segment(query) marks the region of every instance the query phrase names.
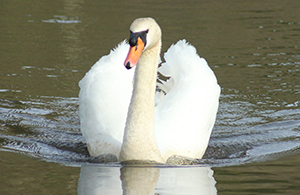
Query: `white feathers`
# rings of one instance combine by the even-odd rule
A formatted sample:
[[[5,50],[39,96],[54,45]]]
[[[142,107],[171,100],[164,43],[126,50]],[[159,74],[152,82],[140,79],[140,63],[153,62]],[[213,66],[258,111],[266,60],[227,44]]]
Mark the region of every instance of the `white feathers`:
[[[213,72],[209,67],[205,59],[199,57],[194,47],[188,44],[185,40],[181,40],[170,47],[164,56],[165,62],[158,69],[159,73],[171,78],[166,81],[161,80],[157,83],[159,91],[156,94],[155,123],[155,130],[157,145],[163,157],[167,158],[172,155],[178,155],[187,156],[191,158],[201,158],[206,149],[215,120],[217,111],[220,92],[220,88]],[[79,83],[80,88],[79,99],[80,107],[79,107],[81,126],[81,130],[87,142],[90,154],[93,156],[110,153],[117,155],[119,154],[122,142],[128,109],[133,89],[132,80],[133,82],[134,69],[128,70],[123,66],[129,47],[124,41],[108,55],[101,58],[91,69]]]
[[[80,88],[79,99],[79,110],[81,125],[81,131],[90,147],[89,150],[92,156],[97,156],[107,152],[111,153],[109,147],[113,147],[113,151],[119,151],[123,137],[124,127],[131,95],[132,93],[132,81],[134,73],[134,69],[128,70],[123,66],[129,47],[124,40],[108,55],[104,56],[96,63],[79,83]]]
[[[170,47],[164,56],[166,62],[157,70],[164,75],[172,77],[167,82],[163,82],[158,87],[167,93],[156,106],[156,130],[157,142],[162,153],[166,156],[175,155],[192,156],[196,158],[201,158],[205,151],[208,144],[209,138],[214,124],[218,106],[218,101],[220,92],[220,88],[217,82],[215,75],[209,67],[205,59],[199,57],[194,47],[186,43],[183,39]]]

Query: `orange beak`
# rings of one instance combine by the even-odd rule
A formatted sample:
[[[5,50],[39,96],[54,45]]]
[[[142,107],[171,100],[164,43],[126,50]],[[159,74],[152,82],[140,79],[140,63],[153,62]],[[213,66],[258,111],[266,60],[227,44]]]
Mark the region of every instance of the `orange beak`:
[[[126,59],[125,60],[124,64],[127,69],[130,69],[136,65],[145,46],[145,45],[140,37],[138,37],[137,40],[137,44],[135,46],[131,46]]]

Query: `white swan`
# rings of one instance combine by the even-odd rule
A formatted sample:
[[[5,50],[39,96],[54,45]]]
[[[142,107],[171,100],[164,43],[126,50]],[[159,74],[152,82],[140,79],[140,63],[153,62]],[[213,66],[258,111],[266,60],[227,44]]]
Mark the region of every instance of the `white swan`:
[[[202,158],[207,146],[215,120],[219,102],[220,89],[215,76],[205,60],[197,55],[195,48],[182,40],[171,46],[164,56],[166,62],[162,64],[158,71],[165,76],[170,77],[166,82],[161,80],[157,81],[157,68],[160,60],[161,40],[161,29],[153,18],[138,18],[130,26],[131,35],[129,41],[130,46],[124,41],[108,55],[101,58],[91,69],[80,82],[79,105],[79,110],[81,126],[81,131],[86,140],[88,149],[91,156],[99,156],[105,154],[115,154],[121,162],[134,160],[151,161],[165,163],[170,156],[177,155],[189,158]],[[159,91],[155,92],[158,85]]]

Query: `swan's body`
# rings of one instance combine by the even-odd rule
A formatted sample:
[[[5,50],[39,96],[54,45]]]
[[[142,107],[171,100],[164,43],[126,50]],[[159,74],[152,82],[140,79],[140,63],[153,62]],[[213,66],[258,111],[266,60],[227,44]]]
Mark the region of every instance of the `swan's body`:
[[[166,61],[158,70],[162,74],[171,78],[165,82],[156,83],[161,43],[161,30],[152,18],[136,19],[130,27],[132,35],[129,41],[132,48],[139,48],[142,52],[135,69],[126,70],[122,65],[126,58],[125,65],[128,69],[135,65],[136,61],[130,59],[130,54],[126,57],[130,45],[123,42],[113,51],[108,55],[101,58],[84,77],[80,82],[80,91],[79,95],[81,130],[86,140],[90,156],[98,156],[104,154],[115,154],[120,161],[140,160],[153,161],[164,163],[170,156],[177,155],[192,158],[202,158],[207,146],[217,113],[220,89],[215,76],[205,60],[197,55],[195,48],[184,41],[180,41],[169,48],[164,57]],[[140,48],[140,43],[146,43],[144,48]],[[163,91],[156,92],[156,85]],[[155,107],[155,92],[157,98]]]

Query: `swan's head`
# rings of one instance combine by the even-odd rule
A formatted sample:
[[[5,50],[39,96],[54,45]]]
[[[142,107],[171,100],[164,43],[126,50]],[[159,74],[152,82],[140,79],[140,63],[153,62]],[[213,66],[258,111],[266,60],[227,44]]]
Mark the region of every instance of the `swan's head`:
[[[133,67],[137,64],[139,58],[143,51],[150,49],[160,43],[161,39],[161,30],[159,26],[154,19],[150,18],[139,18],[135,20],[134,20],[130,27],[130,37],[129,39],[130,49],[124,64],[127,69],[129,69]]]

